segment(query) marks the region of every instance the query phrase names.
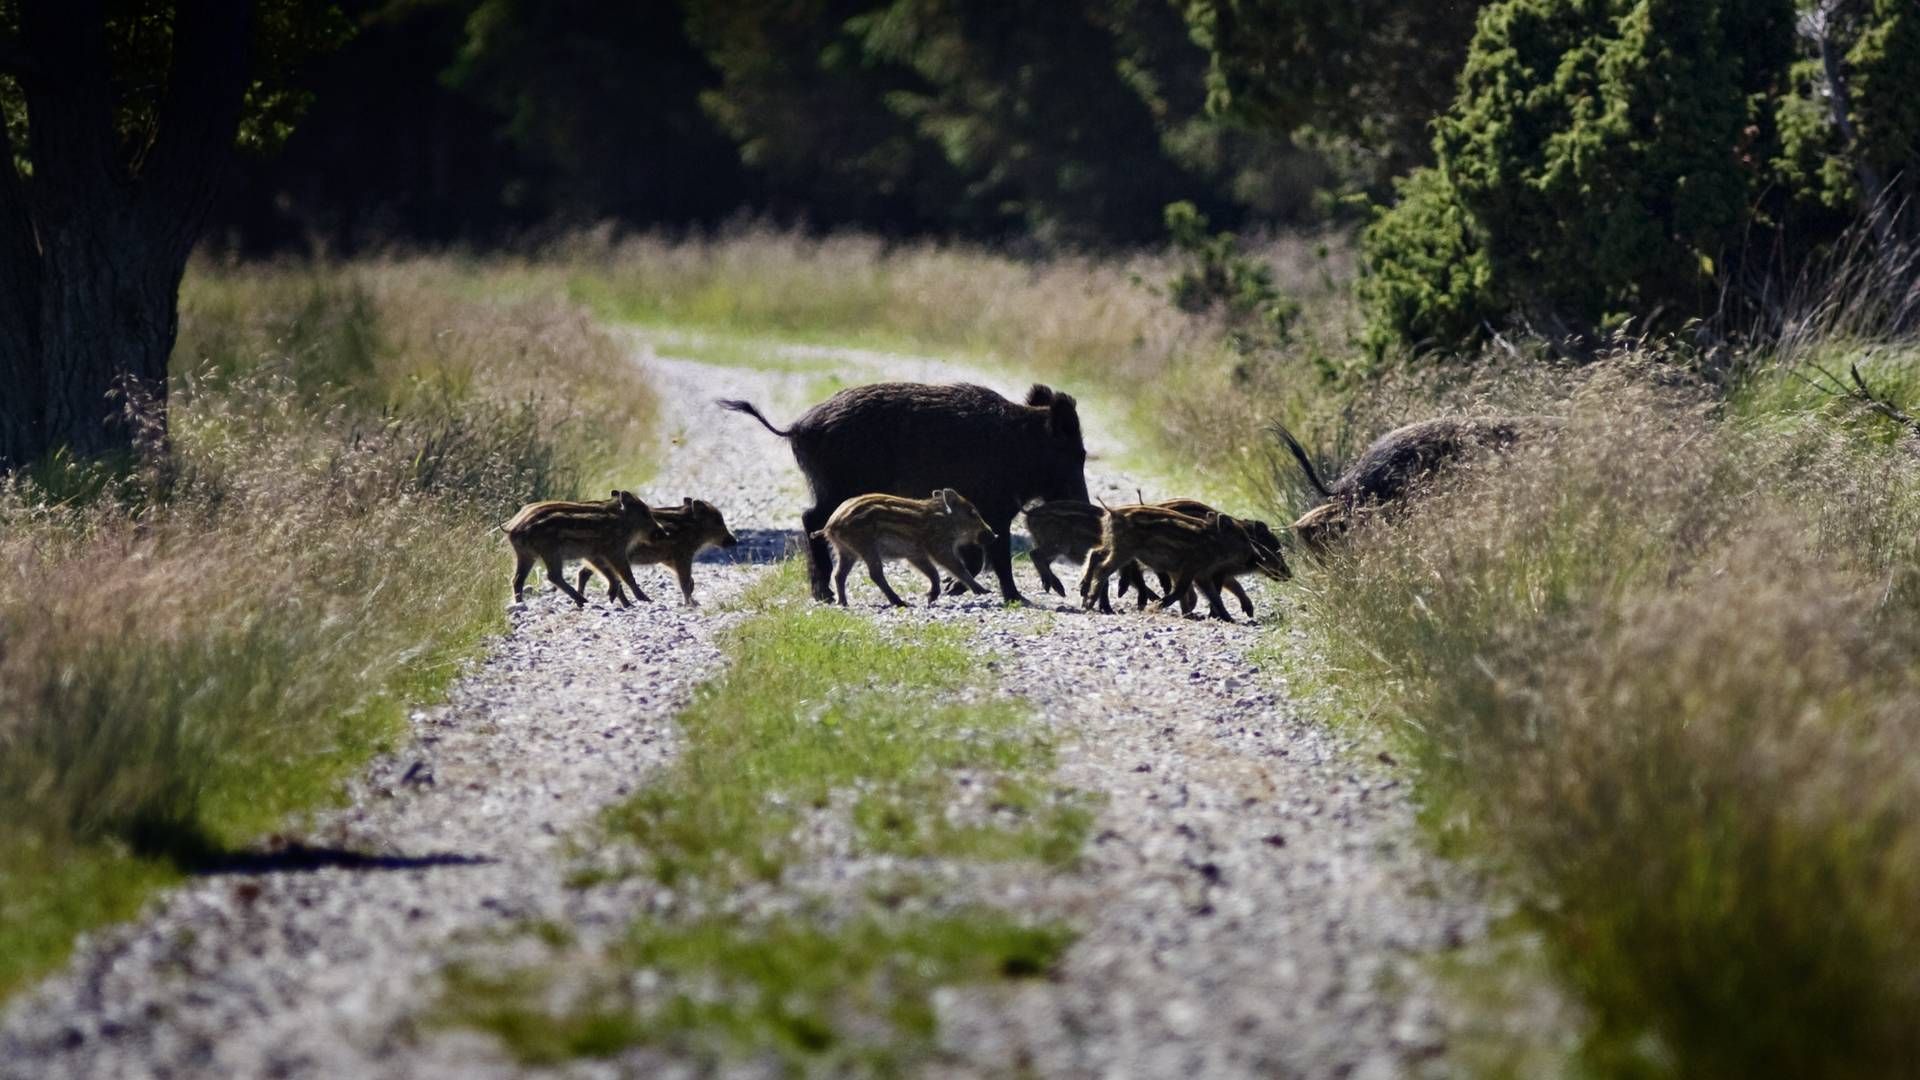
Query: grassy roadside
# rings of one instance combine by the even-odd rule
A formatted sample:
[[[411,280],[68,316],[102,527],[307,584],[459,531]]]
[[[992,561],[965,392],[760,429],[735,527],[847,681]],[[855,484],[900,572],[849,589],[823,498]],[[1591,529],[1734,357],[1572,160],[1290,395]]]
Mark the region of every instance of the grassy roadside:
[[[1063,929],[946,898],[920,871],[937,861],[1059,863],[1075,858],[1092,816],[1084,798],[1050,784],[1051,749],[1017,702],[994,695],[963,626],[873,619],[801,601],[798,565],[788,562],[741,601],[748,614],[727,636],[727,672],[701,690],[680,720],[685,745],[667,774],[607,814],[606,827],[641,856],[640,871],[685,897],[681,912],[645,918],[609,950],[584,952],[563,937],[548,939],[549,963],[511,971],[457,967],[444,994],[437,1022],[489,1030],[526,1064],[614,1054],[633,1046],[660,1046],[709,1063],[768,1055],[802,1071],[892,1074],[934,1053],[933,991],[940,986],[1032,977],[1045,973],[1071,938]],[[852,887],[809,884],[808,865],[833,849],[858,857],[893,856],[893,870]]]
[[[1883,421],[1795,391],[1787,371],[1763,371],[1730,404],[1641,354],[1564,375],[1560,392],[1519,396],[1519,404],[1572,418],[1557,439],[1511,455],[1367,536],[1351,553],[1298,587],[1306,638],[1279,646],[1331,693],[1336,712],[1384,731],[1416,766],[1429,824],[1444,847],[1488,861],[1523,903],[1518,930],[1539,942],[1542,960],[1587,1016],[1567,1067],[1599,1076],[1896,1075],[1915,1057],[1920,945],[1920,786],[1905,750],[1920,736],[1920,576],[1920,466]],[[1533,1050],[1521,1038],[1505,1052],[1510,1062]]]
[[[382,264],[344,269],[196,268],[184,290],[166,468],[52,465],[0,491],[0,787],[0,995],[60,963],[78,931],[131,915],[150,892],[336,794],[345,776],[403,732],[405,704],[435,696],[502,621],[504,580],[494,523],[527,498],[597,489],[647,454],[653,398],[617,347],[579,309],[545,300],[507,306],[463,300],[419,268]]]

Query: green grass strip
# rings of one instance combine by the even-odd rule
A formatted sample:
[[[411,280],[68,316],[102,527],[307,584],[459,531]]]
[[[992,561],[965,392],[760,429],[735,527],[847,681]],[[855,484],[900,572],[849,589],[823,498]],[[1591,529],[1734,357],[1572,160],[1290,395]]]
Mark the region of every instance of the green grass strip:
[[[1004,914],[977,909],[942,915],[864,915],[834,926],[791,915],[755,922],[728,915],[677,926],[643,924],[614,952],[613,963],[643,976],[620,978],[604,970],[567,1010],[556,1013],[542,1005],[552,990],[553,976],[520,972],[498,975],[458,967],[449,976],[450,1021],[493,1033],[521,1064],[549,1065],[580,1057],[608,1057],[636,1044],[660,1047],[713,1065],[743,1047],[774,1058],[793,1071],[822,1075],[896,1075],[937,1052],[933,991],[943,986],[1040,976],[1054,966],[1072,936],[1058,927],[1025,925]]]
[[[1041,782],[1053,765],[1051,750],[1019,701],[991,696],[981,684],[984,658],[974,651],[969,625],[878,623],[866,615],[804,602],[797,564],[788,564],[743,601],[754,613],[728,636],[728,674],[701,690],[679,721],[685,741],[674,769],[609,814],[611,828],[634,838],[652,859],[651,872],[664,883],[774,881],[801,852],[790,838],[808,812],[824,810],[838,791],[852,792],[855,835],[865,850],[911,856],[1034,858],[1056,863],[1072,859],[1091,816],[1082,800]],[[945,812],[959,794],[961,777],[988,790],[976,820],[954,820]]]
[[[789,562],[736,602],[750,613],[726,636],[727,672],[701,690],[680,719],[684,743],[672,769],[608,815],[608,826],[636,841],[654,878],[697,896],[738,898],[740,888],[763,889],[809,858],[809,815],[842,815],[857,852],[927,858],[1065,863],[1076,857],[1093,816],[1086,798],[1051,784],[1052,752],[1022,703],[992,694],[969,625],[885,620],[806,602],[798,564]],[[641,922],[614,948],[591,954],[550,938],[547,962],[504,972],[455,967],[432,1022],[491,1031],[522,1063],[547,1064],[648,1045],[709,1063],[740,1056],[777,1059],[793,1070],[821,1075],[902,1073],[936,1052],[933,991],[942,986],[1044,975],[1071,940],[1071,932],[976,905],[947,906],[909,865],[869,890],[833,899],[804,896],[777,914],[737,913]]]

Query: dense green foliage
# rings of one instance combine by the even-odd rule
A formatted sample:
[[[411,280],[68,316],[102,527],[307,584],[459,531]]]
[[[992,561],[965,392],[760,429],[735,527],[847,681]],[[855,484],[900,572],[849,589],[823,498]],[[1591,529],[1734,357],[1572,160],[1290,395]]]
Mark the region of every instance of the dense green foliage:
[[[1219,220],[1307,221],[1324,211],[1317,194],[1336,180],[1325,154],[1298,146],[1283,129],[1224,129],[1206,115],[1206,52],[1191,40],[1179,9],[1161,0],[983,5],[944,0],[734,0],[636,5],[538,4],[514,0],[344,0],[359,32],[313,78],[314,109],[279,159],[252,162],[244,196],[227,210],[232,238],[247,246],[378,244],[393,239],[494,242],[555,221],[712,226],[741,211],[819,225],[857,224],[891,234],[930,233],[1082,244],[1154,241],[1164,204],[1190,198]]]
[[[915,212],[938,215],[949,228],[994,235],[1014,230],[1046,240],[1142,240],[1157,234],[1160,206],[1189,193],[1220,209],[1239,203],[1298,218],[1310,208],[1311,187],[1276,192],[1283,179],[1256,176],[1289,158],[1284,136],[1224,135],[1201,123],[1200,75],[1205,56],[1183,37],[1181,21],[1169,6],[1147,0],[1115,4],[1030,0],[989,6],[949,0],[842,0],[804,4],[689,5],[691,31],[724,72],[724,82],[706,100],[755,162],[776,171],[829,179],[840,198],[851,184],[872,198],[913,198]]]
[[[1270,0],[1196,0],[1186,8],[1194,39],[1209,52],[1207,86],[1211,110],[1247,125],[1282,131],[1306,129],[1338,146],[1357,167],[1357,177],[1376,186],[1431,157],[1430,123],[1449,99],[1482,3],[1475,0],[1423,3],[1376,0],[1342,3],[1287,3]]]
[[[1917,32],[1906,6],[1860,4],[1800,34],[1791,0],[1503,0],[1484,11],[1459,80],[1457,98],[1437,124],[1435,164],[1402,183],[1402,199],[1367,230],[1365,248],[1374,341],[1446,346],[1516,321],[1559,338],[1618,328],[1671,329],[1706,315],[1747,320],[1777,301],[1780,273],[1834,242],[1853,216],[1829,211],[1886,199],[1886,177],[1916,160],[1914,106],[1920,73],[1888,58]],[[1847,110],[1835,105],[1834,86],[1846,88]],[[1817,56],[1823,48],[1834,52],[1830,74]]]

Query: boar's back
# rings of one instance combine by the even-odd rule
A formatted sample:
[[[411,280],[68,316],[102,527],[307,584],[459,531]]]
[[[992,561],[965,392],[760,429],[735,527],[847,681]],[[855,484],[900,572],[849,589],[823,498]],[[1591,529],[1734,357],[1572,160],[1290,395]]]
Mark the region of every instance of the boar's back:
[[[881,492],[920,497],[939,487],[952,487],[977,503],[1017,503],[1038,455],[1050,453],[1045,410],[1021,406],[984,387],[967,384],[946,385],[883,383],[844,390],[808,411],[792,426],[790,438],[797,460],[818,495]]]
[[[1331,487],[1332,494],[1352,500],[1389,502],[1398,498],[1420,480],[1484,448],[1505,448],[1521,438],[1530,428],[1547,425],[1554,418],[1519,416],[1487,418],[1437,418],[1408,424],[1388,432],[1375,441]]]

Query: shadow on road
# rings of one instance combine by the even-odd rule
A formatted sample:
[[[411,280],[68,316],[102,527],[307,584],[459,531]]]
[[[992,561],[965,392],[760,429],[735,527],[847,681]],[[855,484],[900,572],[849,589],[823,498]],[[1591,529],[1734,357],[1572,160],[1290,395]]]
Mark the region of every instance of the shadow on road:
[[[734,529],[734,533],[740,542],[735,548],[707,548],[696,557],[696,563],[743,564],[768,564],[803,553],[798,529]]]
[[[488,857],[450,853],[432,853],[420,855],[378,854],[322,845],[316,846],[294,841],[263,850],[209,852],[194,860],[188,868],[192,873],[203,876],[310,872],[328,868],[374,871],[411,870],[442,866],[482,865],[495,861]]]

